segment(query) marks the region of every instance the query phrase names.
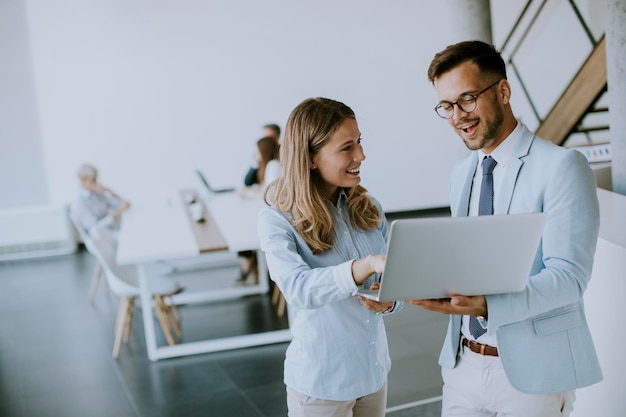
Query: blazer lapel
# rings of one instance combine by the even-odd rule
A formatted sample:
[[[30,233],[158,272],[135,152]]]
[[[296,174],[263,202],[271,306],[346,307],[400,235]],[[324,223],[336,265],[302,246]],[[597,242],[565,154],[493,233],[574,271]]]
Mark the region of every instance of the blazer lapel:
[[[519,172],[523,164],[522,158],[528,155],[534,136],[525,126],[522,126],[522,132],[516,145],[513,150],[505,171],[501,187],[495,194],[494,205],[494,214],[508,214],[513,194],[518,177]]]

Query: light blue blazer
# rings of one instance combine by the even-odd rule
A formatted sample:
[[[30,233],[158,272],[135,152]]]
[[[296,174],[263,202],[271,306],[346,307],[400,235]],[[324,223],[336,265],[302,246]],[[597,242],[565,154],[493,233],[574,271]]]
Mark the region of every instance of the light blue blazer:
[[[590,278],[599,229],[599,211],[595,179],[585,157],[576,150],[568,150],[538,138],[524,126],[522,134],[518,139],[504,172],[502,185],[494,197],[494,214],[546,212],[548,217],[528,283],[522,292],[486,296],[488,311],[488,329],[496,332],[500,358],[509,381],[518,390],[527,393],[541,393],[565,391],[593,384],[602,380],[602,374],[584,312],[583,296]],[[450,199],[452,216],[467,216],[472,181],[477,165],[477,151],[472,154],[453,169],[450,180]],[[461,316],[452,315],[439,360],[441,366],[451,368],[455,366],[460,342]],[[489,264],[489,254],[485,254],[485,265]]]

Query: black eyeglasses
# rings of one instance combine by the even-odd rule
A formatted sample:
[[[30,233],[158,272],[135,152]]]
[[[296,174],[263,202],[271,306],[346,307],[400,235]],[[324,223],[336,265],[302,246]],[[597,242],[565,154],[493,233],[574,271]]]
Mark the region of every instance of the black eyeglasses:
[[[500,82],[500,80],[498,80],[477,93],[475,94],[462,94],[455,102],[441,101],[434,109],[439,116],[444,119],[449,119],[453,117],[454,113],[454,105],[456,104],[460,110],[466,113],[474,111],[477,106],[477,98],[482,94]]]

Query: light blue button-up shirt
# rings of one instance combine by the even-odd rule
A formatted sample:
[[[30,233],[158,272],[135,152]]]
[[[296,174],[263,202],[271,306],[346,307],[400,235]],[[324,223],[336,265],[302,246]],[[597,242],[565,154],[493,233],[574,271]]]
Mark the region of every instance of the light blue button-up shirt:
[[[82,228],[88,233],[95,229],[103,227],[107,227],[113,230],[118,230],[120,224],[119,220],[114,220],[111,213],[119,208],[123,203],[123,201],[109,192],[98,193],[85,189],[81,187],[78,197],[74,202],[72,206],[72,213]]]
[[[385,253],[388,234],[388,224],[384,217],[377,229],[364,231],[351,226],[347,210],[346,194],[341,192],[335,211],[336,219],[335,228],[336,238],[333,248],[323,253],[315,255],[289,222],[290,216],[271,207],[266,207],[260,212],[258,226],[261,248],[265,252],[271,278],[278,285],[290,307],[290,326],[293,339],[286,352],[284,381],[287,386],[301,393],[320,399],[343,401],[354,399],[373,393],[381,389],[386,380],[391,365],[382,315],[367,310],[353,294],[357,287],[353,279],[351,268],[353,261],[371,254]],[[368,288],[379,276],[373,275],[364,283]],[[394,311],[400,311],[403,303],[397,302]],[[382,214],[381,205],[373,199]]]

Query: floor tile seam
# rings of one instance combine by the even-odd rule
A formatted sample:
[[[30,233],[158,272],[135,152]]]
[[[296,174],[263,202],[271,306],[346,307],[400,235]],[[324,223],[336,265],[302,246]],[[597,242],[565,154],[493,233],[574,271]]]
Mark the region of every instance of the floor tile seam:
[[[139,408],[132,395],[124,380],[123,376],[117,366],[113,365],[113,370],[117,377],[123,391],[137,417],[141,417],[141,413]],[[114,358],[110,360],[115,360]]]
[[[242,391],[238,384],[236,383],[234,379],[231,378],[227,370],[217,361],[214,364],[218,370],[223,376],[224,378],[228,380],[228,381],[237,391],[241,393]]]
[[[429,404],[437,402],[442,400],[442,396],[437,396],[429,398],[409,403],[402,404],[386,408],[386,413],[389,413],[404,410],[410,409],[423,406]]]
[[[245,391],[241,390],[237,385],[237,388],[239,392],[246,400],[254,410],[258,413],[260,417],[266,417],[262,410],[259,409],[254,401],[247,395]]]
[[[264,413],[260,410],[254,402],[238,384],[232,379],[228,373],[222,366],[219,362],[215,364],[219,370],[229,381],[235,389],[248,403],[259,415],[261,417],[265,417]]]

